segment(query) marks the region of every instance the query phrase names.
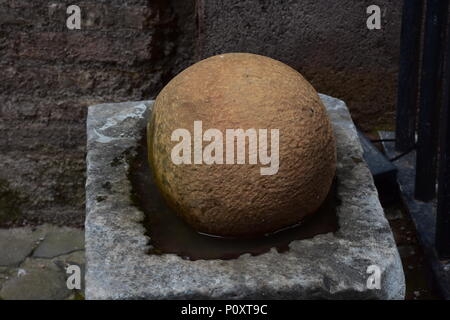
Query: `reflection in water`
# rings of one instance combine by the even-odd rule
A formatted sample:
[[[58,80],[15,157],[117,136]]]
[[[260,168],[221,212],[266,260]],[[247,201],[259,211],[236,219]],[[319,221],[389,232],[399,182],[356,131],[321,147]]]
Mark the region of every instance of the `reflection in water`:
[[[336,196],[336,180],[324,203],[316,213],[297,226],[285,229],[269,235],[248,239],[234,239],[208,236],[197,232],[176,215],[174,211],[169,208],[155,185],[153,177],[148,165],[146,142],[144,138],[138,149],[137,156],[131,160],[129,176],[133,189],[133,198],[136,203],[145,214],[144,224],[152,247],[148,254],[156,254],[173,253],[190,260],[209,259],[234,259],[245,253],[256,255],[261,254],[275,247],[280,253],[289,250],[289,243],[295,240],[307,239],[317,235],[336,231],[338,227],[336,212],[338,201]]]

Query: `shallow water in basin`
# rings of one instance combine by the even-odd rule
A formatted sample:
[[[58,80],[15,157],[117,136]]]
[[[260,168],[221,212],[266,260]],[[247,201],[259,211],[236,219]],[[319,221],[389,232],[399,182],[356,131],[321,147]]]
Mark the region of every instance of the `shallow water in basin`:
[[[336,196],[336,181],[332,186],[331,190],[322,206],[317,212],[306,219],[299,225],[267,235],[253,238],[238,239],[215,237],[198,233],[181,219],[176,214],[166,203],[155,185],[153,175],[148,165],[146,142],[143,138],[137,151],[137,156],[129,160],[130,167],[129,176],[133,189],[132,200],[145,214],[144,225],[150,238],[151,248],[148,253],[155,254],[173,253],[190,260],[229,259],[234,259],[245,253],[257,255],[267,252],[273,248],[281,252],[289,251],[289,243],[295,240],[311,238],[319,234],[334,232],[339,228],[336,213],[336,207],[339,201]]]

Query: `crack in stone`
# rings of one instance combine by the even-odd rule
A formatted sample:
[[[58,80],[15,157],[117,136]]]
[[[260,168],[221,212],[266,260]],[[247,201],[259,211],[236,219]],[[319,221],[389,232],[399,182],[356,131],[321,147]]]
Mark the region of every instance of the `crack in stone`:
[[[56,255],[51,257],[42,257],[38,256],[32,257],[29,258],[38,259],[45,259],[49,260],[52,259],[66,255],[71,254],[75,252],[81,251],[85,251],[85,249],[75,249],[73,250],[72,250],[62,253]]]

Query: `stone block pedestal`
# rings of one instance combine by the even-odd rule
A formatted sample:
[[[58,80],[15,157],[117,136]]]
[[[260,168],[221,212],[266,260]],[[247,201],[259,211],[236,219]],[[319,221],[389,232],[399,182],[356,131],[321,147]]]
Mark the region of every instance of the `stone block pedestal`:
[[[202,260],[190,261],[173,254],[153,255],[147,254],[150,240],[144,235],[143,212],[133,205],[131,197],[131,185],[127,174],[128,170],[127,155],[135,153],[139,142],[145,132],[146,120],[152,109],[153,101],[146,101],[96,105],[89,108],[87,126],[86,236],[86,299],[93,299],[275,299],[404,299],[405,283],[400,257],[389,225],[384,215],[372,177],[362,156],[362,150],[355,127],[344,102],[328,96],[320,95],[332,121],[337,144],[337,196],[340,201],[337,211],[339,228],[336,232],[318,235],[310,239],[291,241],[288,252],[280,253],[273,249],[266,253],[256,256],[245,254],[234,260]],[[372,273],[370,266],[380,271],[380,289],[366,285]]]

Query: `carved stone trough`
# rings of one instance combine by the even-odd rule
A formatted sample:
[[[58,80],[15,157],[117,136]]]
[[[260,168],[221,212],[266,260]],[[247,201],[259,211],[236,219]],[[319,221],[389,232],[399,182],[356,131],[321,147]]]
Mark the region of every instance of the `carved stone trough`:
[[[379,201],[377,192],[367,166],[362,157],[362,150],[355,127],[344,102],[328,96],[320,95],[332,121],[337,143],[337,196],[340,201],[336,209],[338,224],[338,231],[317,235],[308,239],[291,241],[288,251],[281,253],[274,249],[259,255],[244,254],[235,259],[187,260],[175,254],[148,254],[151,244],[143,225],[144,213],[133,203],[127,156],[134,154],[145,133],[146,120],[152,109],[153,101],[146,101],[104,104],[89,107],[87,129],[86,231],[86,299],[324,299],[403,299],[405,294],[405,281],[400,257],[390,228]],[[379,276],[379,287],[375,278]]]

